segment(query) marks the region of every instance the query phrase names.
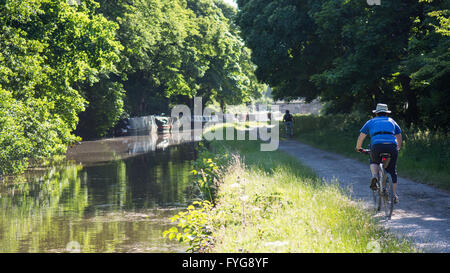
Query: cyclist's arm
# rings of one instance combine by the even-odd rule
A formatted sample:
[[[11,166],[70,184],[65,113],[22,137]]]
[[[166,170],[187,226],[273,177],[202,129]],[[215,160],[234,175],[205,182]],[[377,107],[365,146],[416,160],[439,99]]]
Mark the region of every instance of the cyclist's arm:
[[[395,135],[397,142],[397,149],[400,150],[402,145],[402,136],[401,134],[397,134]]]
[[[394,120],[395,126],[395,132],[394,130],[396,140],[397,142],[397,149],[400,150],[402,145],[402,131],[401,129],[395,121]]]
[[[361,149],[363,142],[367,135],[363,133],[360,133],[359,137],[358,137],[356,145],[355,150],[358,151]]]

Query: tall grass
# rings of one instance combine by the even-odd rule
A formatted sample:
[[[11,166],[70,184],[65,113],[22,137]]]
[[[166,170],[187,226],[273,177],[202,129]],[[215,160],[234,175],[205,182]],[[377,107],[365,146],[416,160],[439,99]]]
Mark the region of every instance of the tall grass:
[[[443,189],[450,190],[450,168],[448,168],[450,161],[450,144],[447,134],[437,132],[433,133],[415,128],[407,128],[399,124],[402,128],[404,142],[398,158],[397,168],[400,175],[405,176],[417,181],[434,185]],[[312,145],[316,147],[339,153],[348,156],[367,162],[367,157],[359,154],[354,151],[355,144],[361,128],[369,118],[354,114],[340,115],[319,116],[307,115],[294,116],[294,136],[301,141]],[[365,145],[369,144],[369,137],[365,141]]]
[[[212,227],[212,236],[214,240],[213,252],[369,252],[373,251],[390,252],[411,252],[415,249],[406,241],[397,239],[382,229],[370,213],[348,198],[337,185],[322,183],[309,168],[302,165],[295,159],[282,152],[259,152],[260,143],[253,141],[214,141],[210,143],[210,151],[221,151],[225,149],[236,155],[222,177],[214,209],[208,226]]]

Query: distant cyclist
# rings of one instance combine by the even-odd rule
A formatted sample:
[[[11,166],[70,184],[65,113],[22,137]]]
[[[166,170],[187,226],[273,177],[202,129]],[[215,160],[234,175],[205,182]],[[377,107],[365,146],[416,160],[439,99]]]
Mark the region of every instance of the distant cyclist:
[[[379,171],[380,157],[380,153],[388,153],[392,155],[389,164],[386,170],[392,177],[394,196],[394,202],[398,204],[397,185],[397,177],[396,164],[399,151],[402,145],[402,130],[394,120],[386,115],[392,112],[389,111],[386,104],[377,103],[376,110],[372,111],[377,115],[375,117],[365,123],[365,125],[361,128],[359,137],[357,138],[356,151],[360,150],[363,142],[367,135],[370,135],[371,141],[370,152],[370,169],[372,175],[370,189],[377,190],[377,184]]]
[[[288,109],[287,111],[286,109],[285,114],[283,117],[283,121],[285,124],[286,129],[286,133],[290,135],[291,136],[293,136],[293,117],[290,113]]]

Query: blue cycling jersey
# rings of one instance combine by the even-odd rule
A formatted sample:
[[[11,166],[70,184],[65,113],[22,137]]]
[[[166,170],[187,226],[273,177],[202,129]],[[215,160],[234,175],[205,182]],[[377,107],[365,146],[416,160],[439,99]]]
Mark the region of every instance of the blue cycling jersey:
[[[364,126],[361,128],[360,132],[371,136],[371,144],[389,143],[393,143],[398,144],[394,135],[401,134],[401,129],[397,123],[393,119],[389,117],[379,116],[381,117],[376,117],[366,122]]]

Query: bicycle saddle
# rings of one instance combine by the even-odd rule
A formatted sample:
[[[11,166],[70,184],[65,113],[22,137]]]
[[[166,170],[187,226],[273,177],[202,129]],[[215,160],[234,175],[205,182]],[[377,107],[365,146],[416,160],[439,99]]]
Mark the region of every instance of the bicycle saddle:
[[[389,153],[381,153],[378,155],[382,158],[390,158],[391,156],[391,154]]]

